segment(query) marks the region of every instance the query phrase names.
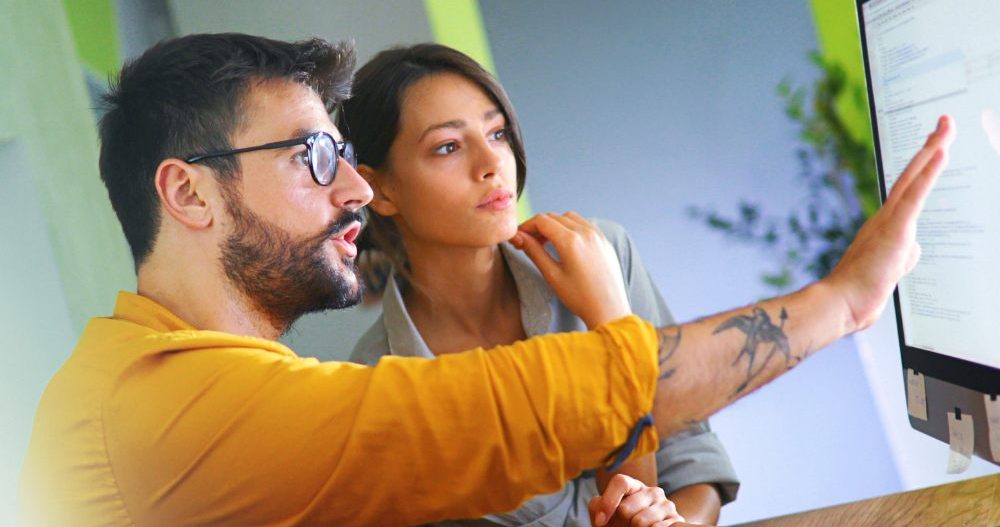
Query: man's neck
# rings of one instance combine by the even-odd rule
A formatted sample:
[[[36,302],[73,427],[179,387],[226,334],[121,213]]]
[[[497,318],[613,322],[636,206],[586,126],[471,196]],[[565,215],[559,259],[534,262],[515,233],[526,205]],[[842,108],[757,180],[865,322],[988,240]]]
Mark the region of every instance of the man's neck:
[[[286,328],[275,324],[258,309],[240,292],[236,290],[214,265],[190,265],[182,266],[175,262],[163,262],[152,255],[138,270],[138,293],[158,303],[197,329],[226,332],[232,334],[277,340]],[[184,273],[176,271],[184,268]]]

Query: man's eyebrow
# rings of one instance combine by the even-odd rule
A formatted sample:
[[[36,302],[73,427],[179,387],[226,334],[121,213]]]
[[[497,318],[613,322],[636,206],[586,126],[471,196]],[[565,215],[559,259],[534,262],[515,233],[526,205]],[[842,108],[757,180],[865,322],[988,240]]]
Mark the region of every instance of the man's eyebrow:
[[[433,131],[445,128],[454,128],[452,129],[464,128],[467,124],[464,120],[458,119],[444,122],[432,125],[423,131],[418,140],[418,142],[422,140],[427,135]],[[490,120],[503,113],[499,108],[495,108],[486,112],[483,117],[484,122]]]
[[[308,136],[320,131],[315,129],[297,128],[292,133],[288,139],[296,139]]]

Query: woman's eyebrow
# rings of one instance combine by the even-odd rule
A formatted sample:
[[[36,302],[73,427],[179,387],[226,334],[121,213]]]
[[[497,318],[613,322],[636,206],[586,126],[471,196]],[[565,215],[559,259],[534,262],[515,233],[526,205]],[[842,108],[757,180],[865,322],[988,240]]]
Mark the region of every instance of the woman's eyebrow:
[[[436,130],[446,128],[453,128],[457,129],[464,128],[467,123],[463,120],[459,119],[444,122],[432,125],[425,129],[418,139],[418,142],[423,140],[424,137],[430,133]]]
[[[435,130],[446,128],[459,129],[466,127],[467,125],[466,121],[460,119],[456,119],[432,125],[425,129],[419,137],[418,142],[423,140],[424,137]],[[502,115],[502,111],[497,107],[486,112],[483,116],[483,121],[488,121],[499,115]]]

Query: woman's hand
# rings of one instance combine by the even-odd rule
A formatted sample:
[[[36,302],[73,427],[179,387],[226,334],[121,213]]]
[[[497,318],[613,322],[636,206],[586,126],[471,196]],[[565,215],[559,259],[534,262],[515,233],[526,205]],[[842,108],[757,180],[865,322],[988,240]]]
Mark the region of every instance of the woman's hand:
[[[562,215],[553,213],[539,214],[521,224],[518,232],[511,240],[512,244],[526,253],[534,262],[548,283],[567,307],[584,321],[589,328],[623,317],[631,313],[619,262],[616,253],[601,231],[597,227],[574,212],[568,212]],[[552,243],[558,255],[558,259],[552,257],[543,247],[546,242]]]
[[[677,513],[674,503],[666,498],[662,488],[654,486],[650,487],[633,478],[619,474],[613,477],[602,494],[591,499],[588,505],[591,522],[596,527],[612,526],[647,527],[666,527],[677,522],[685,522],[684,518]]]

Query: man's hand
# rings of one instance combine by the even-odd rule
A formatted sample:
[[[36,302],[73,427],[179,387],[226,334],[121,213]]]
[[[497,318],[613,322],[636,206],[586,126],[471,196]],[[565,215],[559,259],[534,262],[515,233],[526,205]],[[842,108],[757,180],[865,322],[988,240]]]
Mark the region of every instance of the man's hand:
[[[674,503],[666,498],[662,488],[655,486],[647,486],[635,479],[621,474],[612,477],[603,493],[591,499],[588,505],[591,521],[595,527],[613,526],[650,527],[665,527],[686,520],[677,513]]]
[[[955,136],[954,125],[950,117],[942,116],[938,121],[937,127],[911,161],[893,187],[881,209],[862,227],[836,267],[824,281],[842,294],[849,314],[848,331],[860,330],[870,326],[881,314],[887,301],[898,281],[916,265],[920,255],[920,247],[916,240],[916,220],[934,183],[947,161],[948,149]]]
[[[936,129],[900,176],[883,206],[863,227],[830,276],[793,293],[677,326],[661,328],[659,347],[660,375],[652,412],[659,437],[666,437],[688,426],[693,421],[705,419],[723,407],[769,382],[837,339],[867,326],[877,319],[897,282],[915,265],[919,257],[916,230],[917,219],[931,189],[947,160],[947,151],[954,137],[953,123],[949,117],[941,117]]]
[[[518,233],[510,240],[512,244],[526,253],[538,267],[543,276],[565,305],[585,322],[589,328],[623,317],[631,313],[619,262],[613,248],[598,228],[574,212],[568,212],[562,215],[553,213],[539,214],[520,225]],[[546,242],[551,242],[558,255],[558,261],[543,249]]]

